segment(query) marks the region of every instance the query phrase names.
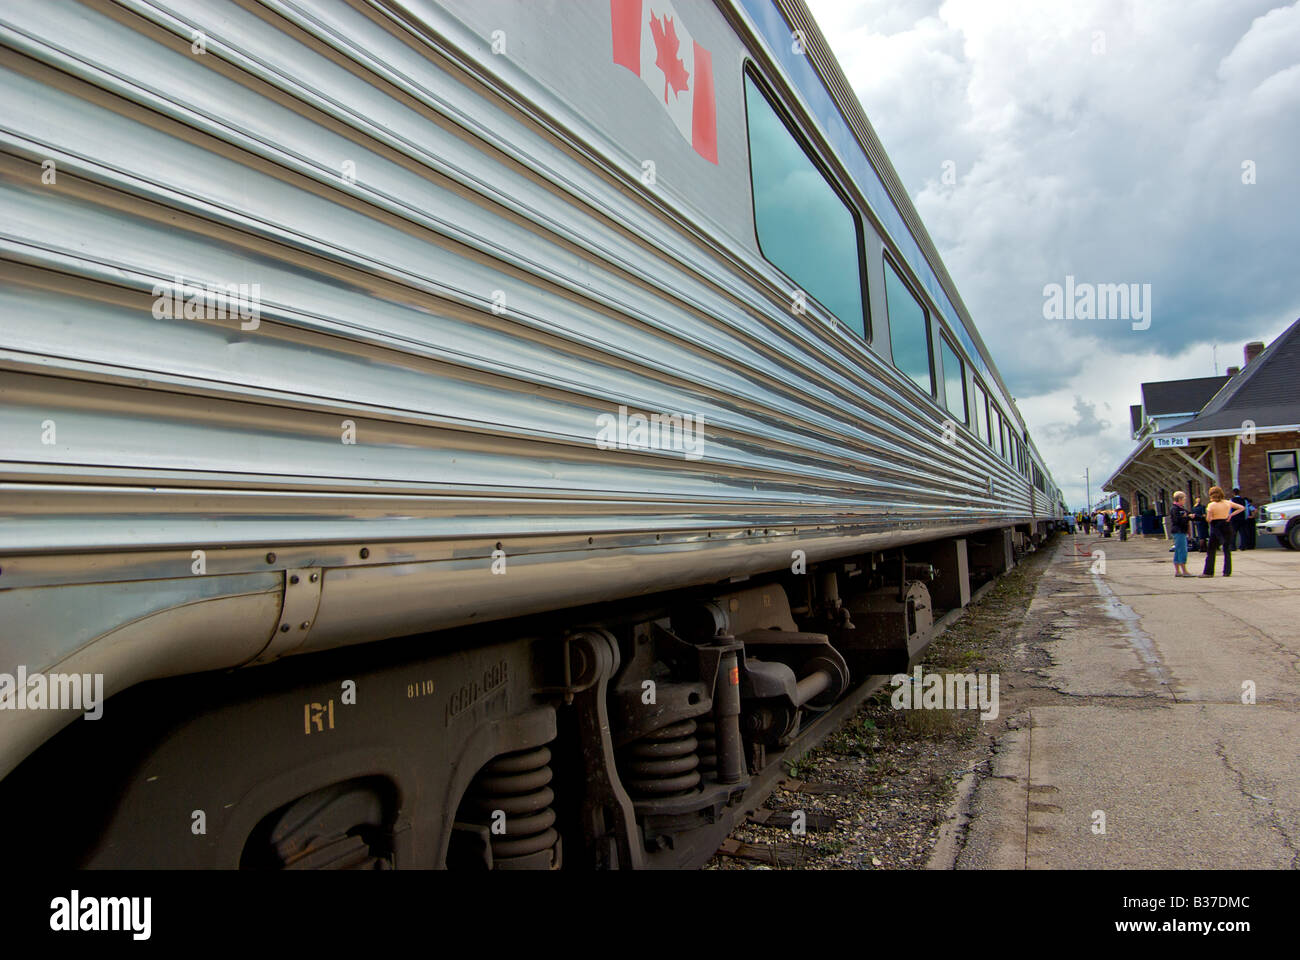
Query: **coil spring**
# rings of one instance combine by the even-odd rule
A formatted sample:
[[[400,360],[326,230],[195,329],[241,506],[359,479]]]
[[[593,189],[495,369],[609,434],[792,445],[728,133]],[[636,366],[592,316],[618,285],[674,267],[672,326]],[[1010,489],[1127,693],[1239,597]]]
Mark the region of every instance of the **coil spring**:
[[[500,755],[486,764],[472,783],[466,800],[476,819],[491,823],[499,810],[505,817],[505,832],[490,837],[494,862],[529,856],[555,846],[559,834],[553,827],[556,817],[551,805],[555,794],[549,785],[553,775],[550,767],[551,751],[544,746]]]
[[[699,743],[695,735],[697,724],[694,719],[686,719],[655,730],[625,747],[622,753],[622,775],[625,787],[633,797],[658,798],[683,795],[692,791],[702,780],[699,772],[700,758],[697,752]]]
[[[717,769],[717,744],[716,723],[709,714],[704,717],[698,721],[697,735],[700,764],[699,768],[706,776]]]

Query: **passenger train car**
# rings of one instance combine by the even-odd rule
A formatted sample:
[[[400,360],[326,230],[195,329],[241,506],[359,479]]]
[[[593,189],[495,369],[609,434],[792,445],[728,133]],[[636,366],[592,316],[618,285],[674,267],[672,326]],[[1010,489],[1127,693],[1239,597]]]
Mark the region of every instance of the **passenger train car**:
[[[0,5],[0,795],[2,813],[40,861],[90,866],[620,868],[700,865],[796,752],[878,678],[910,666],[941,611],[955,609],[1055,527],[1061,498],[996,367],[828,46],[801,0],[90,0]]]

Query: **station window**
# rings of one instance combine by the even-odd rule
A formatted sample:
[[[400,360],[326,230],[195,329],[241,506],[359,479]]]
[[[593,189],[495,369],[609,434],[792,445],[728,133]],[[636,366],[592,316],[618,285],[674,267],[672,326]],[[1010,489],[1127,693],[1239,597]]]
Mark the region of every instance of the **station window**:
[[[1268,453],[1269,481],[1270,501],[1276,501],[1300,497],[1300,476],[1297,469],[1297,451],[1284,451]]]
[[[941,373],[945,386],[945,402],[948,410],[961,424],[968,424],[968,420],[965,384],[964,364],[946,338],[940,338],[941,350]]]
[[[979,383],[973,383],[974,410],[972,416],[978,436],[987,444],[990,440],[986,395]]]
[[[925,309],[890,263],[885,263],[886,299],[893,361],[895,366],[931,396],[935,393],[932,375],[928,316]]]
[[[752,77],[746,73],[746,103],[756,235],[763,256],[786,274],[806,295],[816,299],[857,335],[866,338],[863,258],[858,217],[800,143]]]

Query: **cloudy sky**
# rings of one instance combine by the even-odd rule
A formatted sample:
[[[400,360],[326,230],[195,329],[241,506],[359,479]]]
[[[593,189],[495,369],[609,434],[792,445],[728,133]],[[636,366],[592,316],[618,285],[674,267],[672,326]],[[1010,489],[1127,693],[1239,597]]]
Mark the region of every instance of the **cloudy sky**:
[[[1127,406],[1140,402],[1140,382],[1212,375],[1240,362],[1245,341],[1273,339],[1300,315],[1300,3],[1277,0],[808,0],[941,254],[1070,506],[1083,504],[1085,467],[1091,468],[1093,494],[1131,449]],[[1068,274],[1078,283],[1151,284],[1150,329],[1134,330],[1130,319],[1044,320],[1044,286],[1065,283]]]

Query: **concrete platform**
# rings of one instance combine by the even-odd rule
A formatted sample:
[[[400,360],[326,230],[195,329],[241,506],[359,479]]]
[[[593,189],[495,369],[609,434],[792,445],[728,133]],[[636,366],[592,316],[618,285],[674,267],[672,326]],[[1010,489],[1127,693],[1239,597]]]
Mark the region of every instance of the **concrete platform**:
[[[1003,715],[1014,712],[1010,731],[998,739],[992,773],[973,794],[970,823],[957,868],[1300,868],[1300,553],[1273,548],[1234,553],[1231,578],[1175,579],[1167,541],[1138,539],[1125,542],[1080,534],[1059,538],[1050,570],[1043,576],[1020,634],[1026,658],[1049,659],[1034,674],[1046,681],[1004,697]],[[1204,555],[1191,554],[1188,568],[1199,573]],[[1102,573],[1097,551],[1106,554]]]

